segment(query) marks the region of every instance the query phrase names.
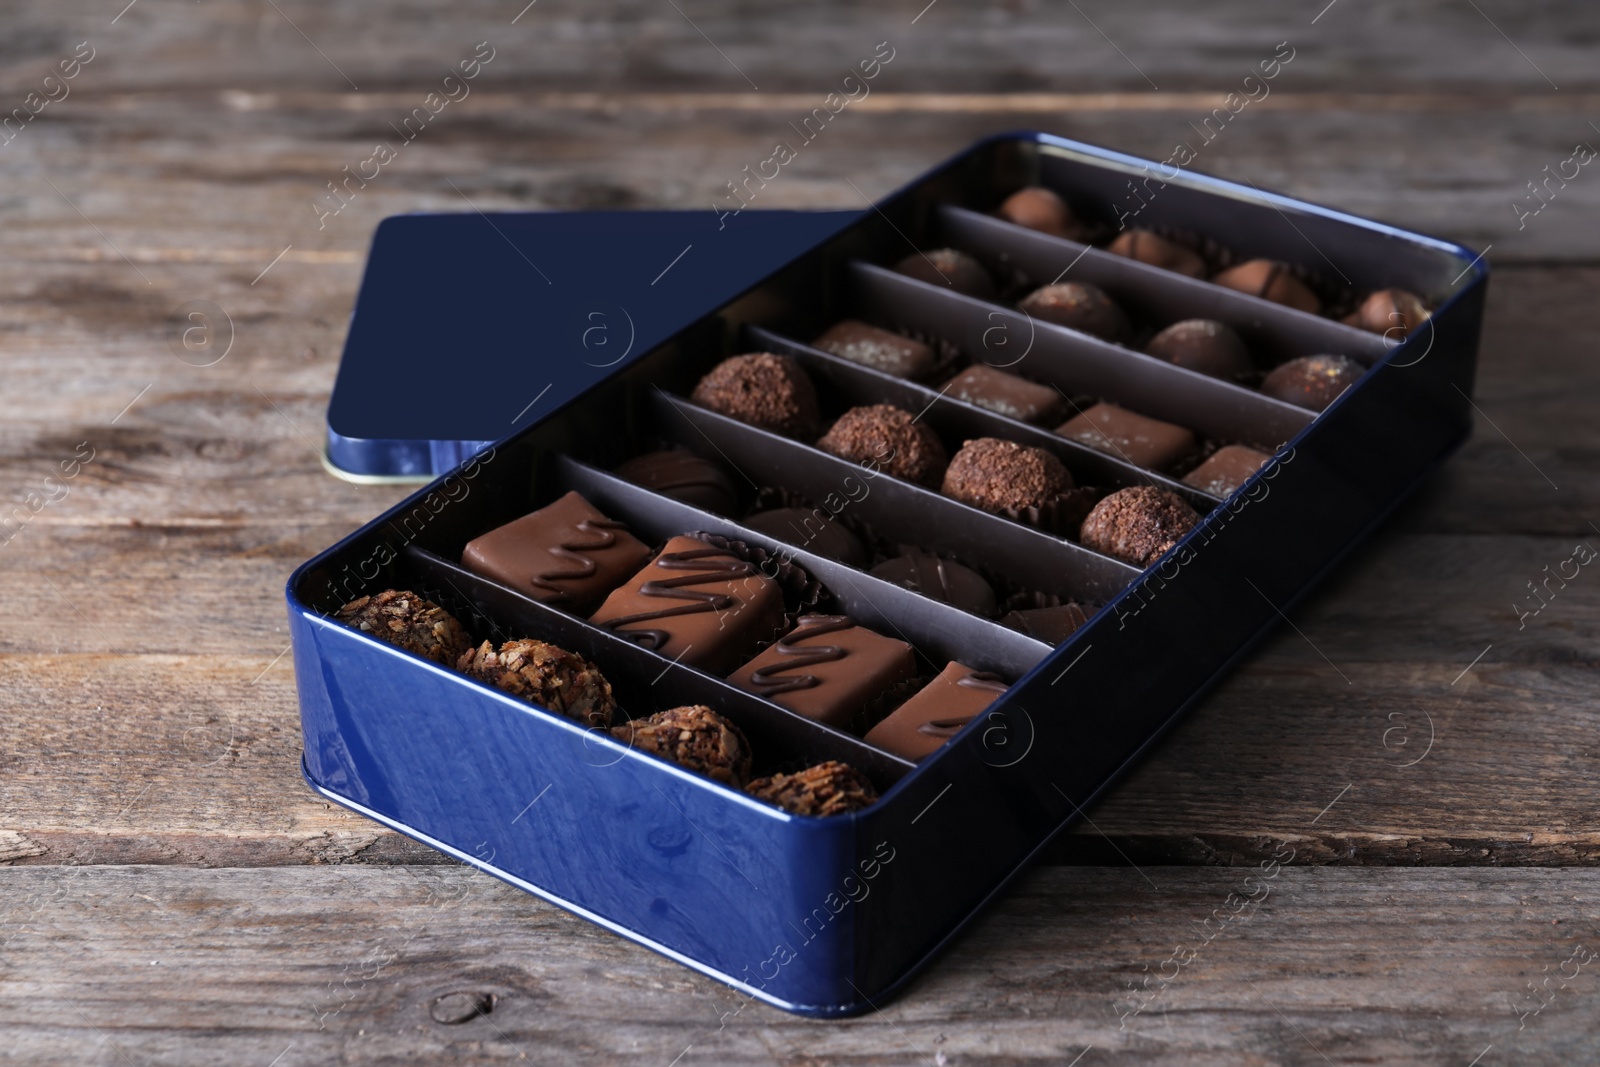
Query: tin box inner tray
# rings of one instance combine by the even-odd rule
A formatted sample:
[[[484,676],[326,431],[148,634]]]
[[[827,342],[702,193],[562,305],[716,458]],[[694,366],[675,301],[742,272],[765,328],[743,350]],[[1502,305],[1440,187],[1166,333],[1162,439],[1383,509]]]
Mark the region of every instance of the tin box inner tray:
[[[1104,251],[1141,161],[1040,134],[1017,134],[982,142],[888,199],[842,231],[532,425],[499,442],[298,569],[287,587],[310,783],[325,795],[771,1003],[810,1014],[848,1014],[882,1001],[1146,747],[1468,433],[1472,379],[1486,273],[1468,250],[1198,175],[1163,174],[1135,222],[1199,248],[1215,265],[1262,256],[1285,262],[1319,297],[1326,314],[1310,314]],[[911,644],[924,680],[952,661],[1000,676],[1010,688],[933,754],[915,764],[863,741],[860,722],[829,727],[460,566],[466,542],[575,490],[655,549],[677,534],[705,533],[790,562],[816,583],[806,604]],[[1134,485],[1170,489],[1204,517],[1176,547],[1145,569],[1086,548],[1074,536],[1014,521],[705,408],[690,399],[698,380],[727,356],[761,351],[792,355],[817,388],[824,424],[855,405],[890,403],[918,416],[953,454],[972,437],[1009,439],[1053,453],[1092,497]],[[868,809],[823,819],[791,814],[337,622],[339,606],[388,588],[411,590],[449,609],[479,641],[535,637],[590,658],[610,681],[627,716],[704,703],[747,733],[759,776],[839,759],[861,770],[883,795]],[[1243,442],[1275,457],[1225,498],[1184,483],[1182,463],[1160,473],[950,393],[942,379],[987,362],[1059,392],[1062,418],[1099,400],[1191,429],[1206,450]],[[1340,353],[1368,370],[1322,414],[1268,398],[1254,383],[1208,377],[1143,354],[1138,345],[1159,327],[1196,316],[1229,323],[1244,338],[1258,374],[1299,355]],[[635,485],[612,472],[627,459],[661,448],[685,448],[724,470],[737,499],[712,511]],[[1134,334],[1118,345],[1019,311],[1017,296],[1060,278],[1099,285],[1128,312]],[[898,377],[811,346],[830,325],[851,317],[930,343],[941,365],[926,381]],[[994,589],[995,605],[975,613],[867,573],[873,564],[911,547],[968,566]],[[825,513],[863,540],[870,559],[847,564],[818,554],[805,530],[759,532],[745,521],[752,511],[778,504]],[[991,214],[1003,197],[1030,183],[1055,188],[1087,224],[1088,245],[1016,226]],[[1421,294],[1432,316],[1401,343],[1337,321],[1367,292],[1392,285]],[[998,282],[994,299],[978,299],[891,270],[904,257],[946,246],[974,255]],[[1090,620],[1055,646],[997,621],[1008,608],[1086,604]],[[484,388],[527,391],[538,373]]]

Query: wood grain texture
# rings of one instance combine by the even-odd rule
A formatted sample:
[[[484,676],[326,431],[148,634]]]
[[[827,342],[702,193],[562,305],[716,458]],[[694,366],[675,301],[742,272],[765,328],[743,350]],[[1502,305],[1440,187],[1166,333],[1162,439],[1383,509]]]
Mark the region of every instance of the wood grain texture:
[[[1600,977],[1579,964],[1600,937],[1597,872],[1286,870],[1245,884],[1246,871],[1213,869],[1045,870],[1028,876],[897,999],[853,1021],[821,1022],[789,1017],[482,875],[457,868],[212,870],[86,867],[0,871],[7,913],[0,959],[0,1025],[17,1060],[41,1064],[205,1062],[273,1063],[526,1062],[927,1065],[1108,1064],[1388,1064],[1463,1067],[1492,1047],[1480,1063],[1588,1063],[1600,1052]],[[460,1023],[437,1022],[468,997],[489,1010]]]

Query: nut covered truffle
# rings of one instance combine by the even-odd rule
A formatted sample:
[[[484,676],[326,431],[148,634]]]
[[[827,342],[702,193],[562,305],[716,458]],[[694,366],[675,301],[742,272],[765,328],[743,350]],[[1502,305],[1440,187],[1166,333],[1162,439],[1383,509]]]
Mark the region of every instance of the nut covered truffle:
[[[410,591],[386,590],[374,595],[360,598],[341,607],[336,614],[338,621],[386,642],[445,666],[454,666],[459,657],[472,647],[473,639],[455,618],[442,608]]]
[[[1137,486],[1120,490],[1106,497],[1095,506],[1082,525],[1080,539],[1084,546],[1139,567],[1147,567],[1163,555],[1200,521],[1200,515],[1183,499],[1169,491],[1149,486]]]
[[[937,488],[948,462],[948,456],[939,438],[926,424],[920,423],[907,412],[888,403],[853,408],[843,414],[816,444],[818,448],[838,457],[866,465],[875,465],[890,475]]]
[[[843,762],[830,760],[791,774],[780,774],[754,780],[744,789],[747,793],[794,814],[823,817],[848,813],[867,807],[878,800],[877,792],[868,779],[858,771]]]
[[[629,746],[741,789],[749,779],[751,756],[748,741],[736,725],[704,705],[693,705],[664,710],[642,719],[632,720],[612,729],[611,735]]]
[[[1363,375],[1365,367],[1346,356],[1325,354],[1302,357],[1286,362],[1269,373],[1262,383],[1261,392],[1275,399],[1317,412],[1324,410]]]
[[[996,291],[991,277],[982,265],[970,255],[953,249],[941,248],[911,254],[898,262],[893,269],[898,273],[926,283],[947,287],[959,293],[981,299],[993,299]]]
[[[1002,512],[1044,507],[1074,487],[1073,477],[1057,457],[1041,449],[995,438],[978,438],[966,442],[947,467],[941,490],[944,495],[986,511]]]
[[[463,655],[456,666],[462,672],[508,693],[592,727],[610,727],[617,709],[610,684],[594,665],[581,656],[536,639],[519,639],[503,642],[497,651],[489,641]]]
[[[699,381],[691,396],[694,402],[731,418],[790,437],[808,438],[814,435],[819,422],[818,402],[813,384],[799,364],[789,357],[764,352],[733,357],[720,363]]]
[[[1082,283],[1067,282],[1047,285],[1024,297],[1017,306],[1029,315],[1047,322],[1083,332],[1109,342],[1120,343],[1125,342],[1131,332],[1129,321],[1120,307],[1099,287]]]

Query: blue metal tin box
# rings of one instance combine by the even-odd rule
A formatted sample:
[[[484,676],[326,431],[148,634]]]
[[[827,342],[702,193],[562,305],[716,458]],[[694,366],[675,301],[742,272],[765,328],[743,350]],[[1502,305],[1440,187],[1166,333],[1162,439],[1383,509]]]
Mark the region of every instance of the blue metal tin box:
[[[375,247],[352,332],[381,329],[404,345],[421,281],[380,261],[386,238],[417,226],[444,270],[490,273],[498,334],[471,330],[477,308],[440,307],[463,321],[462,344],[535,345],[556,334],[568,338],[472,387],[505,412],[510,433],[295,571],[286,587],[310,784],[327,797],[781,1008],[820,1016],[857,1013],[889,996],[1180,715],[1470,432],[1472,380],[1488,271],[1469,250],[1311,205],[1042,134],[1021,133],[983,141],[892,196],[664,339],[626,354],[572,400],[517,412],[547,383],[592,360],[581,333],[609,292],[588,282],[556,323],[510,313],[533,274],[505,283],[505,269],[557,271],[569,249],[554,239],[535,249],[505,233],[510,216],[389,220]],[[932,660],[953,659],[1015,680],[1004,696],[933,756],[913,765],[479,577],[456,565],[465,541],[574,489],[655,544],[678,532],[708,531],[776,550],[784,546],[738,521],[655,495],[605,473],[643,443],[665,441],[728,460],[753,481],[814,497],[854,477],[863,520],[886,536],[984,566],[1024,587],[1105,605],[1057,648],[790,545],[786,550],[864,624],[897,631]],[[1000,435],[1056,451],[1082,480],[1108,487],[1152,483],[1179,491],[1206,516],[1166,557],[1144,571],[723,417],[683,400],[700,374],[731,353],[766,350],[793,353],[838,406],[879,400],[919,410],[944,437]],[[330,618],[341,603],[387,588],[410,588],[446,606],[479,636],[538,637],[594,659],[631,715],[687,703],[708,703],[739,723],[755,748],[791,765],[836,757],[863,769],[884,794],[870,809],[826,819],[791,815],[344,626]],[[1270,442],[1276,458],[1224,500],[1048,433],[810,348],[805,341],[845,315],[871,319],[1079,394],[1106,398],[1220,440]],[[1320,415],[885,269],[914,250],[946,246],[967,250],[1003,277],[1092,281],[1148,321],[1206,317],[1228,322],[1269,362],[1316,352],[1344,353],[1371,369]],[[985,215],[1007,194],[1027,184],[1047,184],[1106,232],[1137,203],[1137,223],[1301,267],[1336,296],[1396,285],[1424,295],[1434,313],[1402,343]],[[694,276],[687,272],[677,304],[693,302]],[[428,381],[396,383],[425,397]]]

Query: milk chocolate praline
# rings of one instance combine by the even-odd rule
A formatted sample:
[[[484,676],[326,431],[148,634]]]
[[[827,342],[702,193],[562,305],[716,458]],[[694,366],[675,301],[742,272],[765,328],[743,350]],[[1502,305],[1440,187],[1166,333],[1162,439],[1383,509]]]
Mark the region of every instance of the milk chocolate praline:
[[[1041,449],[995,438],[978,438],[966,442],[947,467],[941,490],[946,496],[990,512],[1018,511],[1045,507],[1074,486],[1073,477],[1057,457]]]
[[[813,384],[797,361],[789,357],[767,353],[755,353],[738,356],[722,361],[697,383],[691,398],[696,403],[734,419],[790,437],[809,438],[815,434],[819,419],[817,398]]]
[[[893,476],[931,487],[937,486],[949,460],[943,445],[933,430],[907,412],[888,403],[851,408],[815,443],[819,449],[852,462],[874,466]]]
[[[1109,252],[1194,278],[1204,278],[1207,271],[1206,263],[1198,254],[1181,245],[1143,229],[1133,229],[1120,234],[1108,247]]]
[[[458,669],[501,690],[593,727],[610,727],[617,709],[610,684],[596,667],[581,656],[539,640],[521,639],[503,642],[497,650],[489,641],[462,656],[458,663]]]
[[[720,467],[686,449],[676,448],[643,454],[622,464],[615,471],[618,477],[672,499],[718,514],[729,514],[737,510],[737,496],[731,481]]]
[[[981,299],[992,299],[995,295],[994,283],[985,268],[972,256],[954,249],[940,248],[911,254],[898,262],[893,270],[908,277],[950,289],[961,294]]]
[[[822,817],[849,813],[869,806],[879,798],[877,792],[868,779],[857,770],[840,761],[827,761],[792,774],[780,774],[754,780],[744,789],[748,794],[795,814]]]
[[[1428,318],[1429,313],[1419,297],[1409,291],[1391,288],[1377,291],[1369,295],[1355,312],[1343,319],[1344,323],[1397,340],[1406,337]]]
[[[1236,381],[1251,376],[1253,365],[1244,342],[1232,328],[1221,322],[1205,319],[1189,319],[1172,324],[1155,335],[1146,345],[1145,353],[1183,368],[1222,379]]]
[[[1220,272],[1211,279],[1213,283],[1316,315],[1320,309],[1320,301],[1310,289],[1291,274],[1283,264],[1265,259],[1254,259]]]
[[[1324,354],[1302,357],[1286,362],[1269,373],[1260,386],[1262,393],[1290,404],[1318,412],[1326,408],[1361,377],[1366,368],[1346,356]]]
[[[374,595],[360,598],[339,608],[335,616],[339,621],[374,637],[440,664],[454,666],[458,658],[472,646],[474,640],[453,616],[442,608],[410,591],[386,590]]]
[[[1146,567],[1162,556],[1199,522],[1200,516],[1186,501],[1169,491],[1150,486],[1136,486],[1117,491],[1099,502],[1084,521],[1079,536],[1084,546],[1139,567]]]
[[[993,618],[997,606],[993,589],[986,580],[971,568],[920,549],[903,548],[901,555],[886,561],[869,571],[873,576],[984,618]]]
[[[1017,305],[1030,316],[1058,325],[1077,330],[1113,343],[1123,343],[1131,333],[1131,327],[1122,309],[1099,287],[1084,283],[1067,282],[1047,285],[1031,293]]]
[[[1075,238],[1080,235],[1081,227],[1064,200],[1051,189],[1041,186],[1028,186],[1012,194],[998,207],[997,214],[1008,222],[1059,237]]]
[[[824,557],[855,567],[862,567],[868,560],[867,550],[853,533],[843,525],[831,519],[824,510],[793,507],[772,509],[749,516],[743,520],[744,525],[772,537]]]
[[[748,741],[738,726],[703,704],[667,709],[642,719],[631,720],[611,730],[612,736],[638,750],[649,753],[736,788],[742,788],[749,779],[752,758]]]

